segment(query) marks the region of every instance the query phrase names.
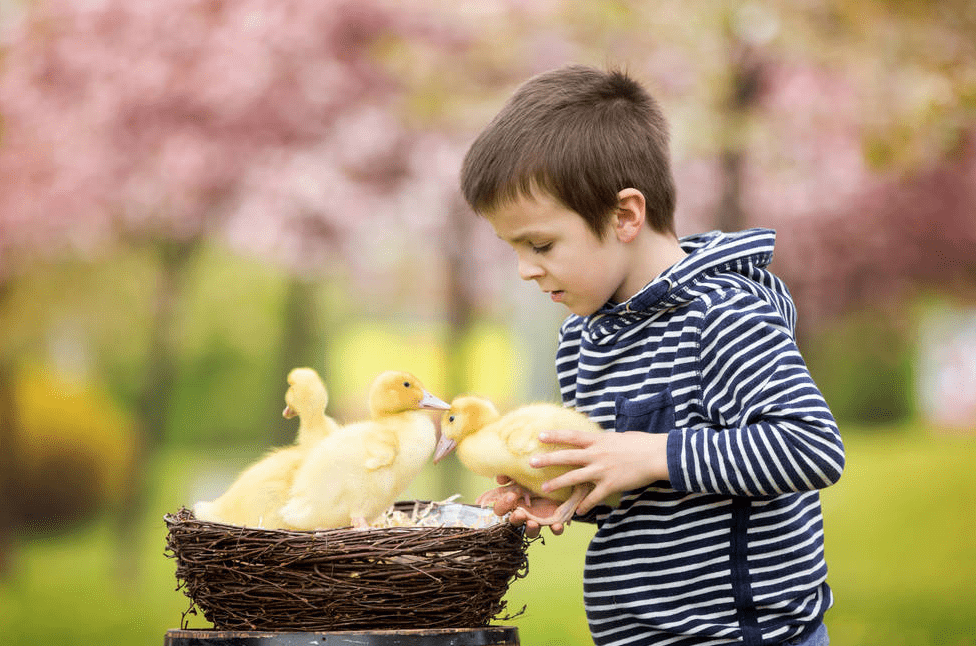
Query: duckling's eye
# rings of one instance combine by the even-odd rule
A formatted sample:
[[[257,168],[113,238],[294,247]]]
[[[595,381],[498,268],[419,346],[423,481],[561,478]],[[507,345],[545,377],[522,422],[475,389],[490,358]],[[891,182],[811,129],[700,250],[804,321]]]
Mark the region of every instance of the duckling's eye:
[[[450,415],[448,419],[449,422],[452,423],[455,421],[455,417],[454,415]]]
[[[411,384],[410,383],[409,381],[405,381],[404,383],[403,381],[403,386],[407,388],[409,388]]]

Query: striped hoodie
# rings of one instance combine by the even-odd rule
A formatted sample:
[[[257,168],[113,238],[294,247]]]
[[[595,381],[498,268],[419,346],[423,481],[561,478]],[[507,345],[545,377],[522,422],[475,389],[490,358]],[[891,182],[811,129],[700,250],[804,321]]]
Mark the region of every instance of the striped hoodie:
[[[667,433],[669,479],[624,494],[617,508],[598,507],[584,519],[599,525],[588,548],[584,572],[584,599],[591,632],[596,645],[780,644],[814,630],[833,601],[826,577],[819,489],[837,482],[844,466],[844,451],[837,427],[794,342],[795,309],[785,284],[766,269],[772,257],[775,233],[754,228],[734,234],[712,232],[680,240],[688,255],[623,304],[610,303],[588,317],[570,316],[561,327],[556,363],[563,403],[583,411],[608,430]]]

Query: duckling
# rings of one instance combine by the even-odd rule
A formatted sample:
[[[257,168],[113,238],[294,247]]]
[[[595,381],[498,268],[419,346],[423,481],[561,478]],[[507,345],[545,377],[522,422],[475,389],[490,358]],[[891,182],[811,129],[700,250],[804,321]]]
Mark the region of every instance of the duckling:
[[[449,405],[429,393],[413,374],[399,371],[389,371],[376,376],[367,395],[370,419],[347,425],[317,443],[312,449],[295,475],[289,499],[280,512],[281,517],[293,529],[307,530],[346,527],[365,528],[394,503],[431,457],[436,445],[436,432],[433,422],[421,409],[447,410]]]
[[[288,389],[285,395],[286,406],[282,413],[283,418],[289,419],[299,416],[299,426],[297,434],[296,444],[310,449],[314,444],[339,428],[339,424],[332,418],[325,414],[325,409],[328,403],[328,394],[324,384],[316,371],[306,367],[299,367],[291,370],[287,377]]]
[[[288,388],[285,394],[286,406],[282,414],[287,420],[299,416],[299,427],[295,443],[290,446],[273,449],[258,461],[244,470],[226,492],[214,501],[199,501],[194,506],[194,515],[201,520],[253,527],[284,528],[285,524],[279,513],[289,494],[295,474],[309,450],[319,441],[339,428],[338,423],[324,412],[328,402],[328,392],[317,372],[310,368],[294,368],[287,377]]]
[[[537,435],[544,430],[564,429],[598,433],[605,432],[600,426],[578,411],[551,403],[532,403],[515,409],[502,416],[488,399],[470,395],[454,398],[449,410],[443,414],[441,422],[441,437],[434,456],[435,463],[455,449],[462,464],[476,474],[487,477],[507,476],[514,481],[500,491],[515,491],[528,502],[531,494],[563,502],[549,518],[540,518],[530,514],[528,518],[544,525],[570,521],[579,504],[592,488],[588,483],[544,493],[540,485],[574,467],[555,465],[538,468],[530,466],[529,461],[533,455],[571,447],[540,442]],[[479,504],[488,505],[494,497],[496,490],[482,495],[478,500]]]

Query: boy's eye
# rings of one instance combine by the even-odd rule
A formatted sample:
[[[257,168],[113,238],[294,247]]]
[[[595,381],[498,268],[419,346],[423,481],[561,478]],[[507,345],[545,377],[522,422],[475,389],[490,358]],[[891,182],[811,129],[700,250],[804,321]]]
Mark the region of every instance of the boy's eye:
[[[536,253],[544,253],[549,251],[553,246],[551,242],[550,243],[536,244],[532,244],[531,247],[532,251]]]

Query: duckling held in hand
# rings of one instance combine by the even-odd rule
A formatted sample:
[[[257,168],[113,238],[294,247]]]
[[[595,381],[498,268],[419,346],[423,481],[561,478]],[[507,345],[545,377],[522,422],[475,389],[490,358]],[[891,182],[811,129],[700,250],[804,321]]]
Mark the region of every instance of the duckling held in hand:
[[[551,403],[535,403],[522,406],[502,415],[488,399],[467,395],[455,399],[441,421],[441,437],[434,456],[435,463],[456,448],[459,460],[472,472],[485,477],[507,476],[515,482],[502,490],[517,492],[527,499],[532,494],[563,502],[550,517],[542,518],[529,514],[528,518],[542,525],[569,522],[579,504],[592,488],[588,483],[543,493],[542,484],[568,471],[574,467],[558,465],[535,468],[530,465],[531,458],[542,453],[573,447],[542,442],[537,438],[540,432],[556,429],[603,433],[603,429],[585,415],[575,410]],[[494,491],[479,497],[479,504],[490,504]]]
[[[194,515],[200,520],[245,526],[277,529],[286,527],[279,513],[290,492],[294,476],[310,448],[322,439],[339,428],[338,424],[323,412],[328,403],[328,392],[317,372],[310,368],[294,368],[286,378],[289,385],[285,395],[286,406],[282,414],[285,418],[299,417],[299,427],[295,445],[274,449],[242,472],[228,490],[213,502],[201,501],[194,504]]]
[[[433,422],[423,409],[447,410],[450,406],[426,391],[417,378],[408,372],[388,371],[378,376],[372,383],[368,397],[370,419],[347,425],[319,442],[311,450],[296,474],[288,502],[281,510],[281,515],[290,528],[310,530],[351,526],[363,528],[389,508],[430,459],[436,444],[436,432]]]

